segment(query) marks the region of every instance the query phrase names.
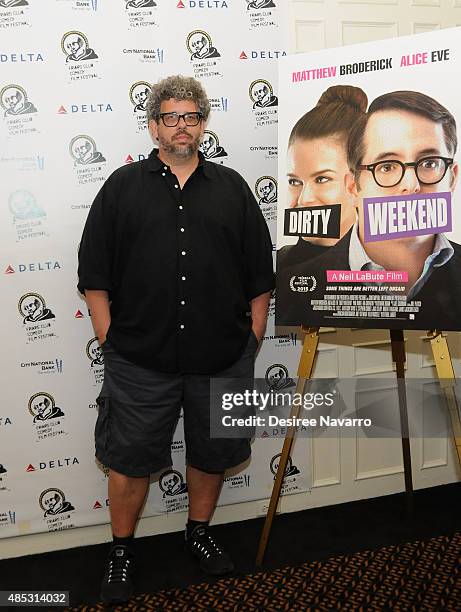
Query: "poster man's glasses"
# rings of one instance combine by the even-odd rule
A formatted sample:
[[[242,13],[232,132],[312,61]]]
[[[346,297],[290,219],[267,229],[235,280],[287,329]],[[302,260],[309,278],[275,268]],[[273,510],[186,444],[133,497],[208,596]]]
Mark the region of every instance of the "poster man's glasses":
[[[203,118],[203,114],[199,112],[191,112],[183,114],[179,114],[175,112],[170,112],[168,113],[160,113],[157,117],[162,119],[164,125],[168,127],[173,127],[177,126],[181,118],[183,119],[186,126],[192,127],[198,125],[202,118]]]
[[[371,164],[357,166],[361,170],[367,170],[371,172],[375,181],[380,187],[389,188],[398,185],[402,180],[408,167],[414,168],[419,183],[426,185],[431,185],[439,183],[444,177],[449,166],[453,164],[454,159],[440,156],[428,156],[413,162],[404,163],[397,160],[385,160]]]

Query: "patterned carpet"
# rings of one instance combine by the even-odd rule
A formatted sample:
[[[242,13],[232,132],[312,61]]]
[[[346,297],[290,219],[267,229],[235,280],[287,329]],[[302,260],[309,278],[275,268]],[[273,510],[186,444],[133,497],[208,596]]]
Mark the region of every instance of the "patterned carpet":
[[[220,579],[212,584],[196,584],[184,589],[174,589],[149,595],[137,595],[129,603],[112,610],[171,612],[196,611],[250,611],[273,612],[311,610],[327,611],[338,610],[390,610],[403,611],[414,610],[459,612],[461,608],[461,532],[451,536],[441,536],[425,541],[420,541],[342,556],[243,576]],[[77,612],[99,612],[107,609],[103,604],[67,609]]]

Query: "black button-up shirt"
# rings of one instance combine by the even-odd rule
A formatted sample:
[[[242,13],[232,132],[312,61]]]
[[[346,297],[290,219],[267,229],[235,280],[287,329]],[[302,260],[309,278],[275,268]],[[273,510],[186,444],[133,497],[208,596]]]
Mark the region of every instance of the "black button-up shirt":
[[[119,168],[107,180],[93,202],[84,230],[79,251],[79,290],[91,289],[108,290],[111,303],[111,323],[107,337],[116,350],[130,361],[158,371],[210,374],[220,371],[238,359],[244,350],[251,327],[250,300],[274,287],[271,238],[258,205],[247,184],[235,170],[203,160],[201,153],[199,165],[182,189],[170,168],[163,164],[154,149],[148,159]]]

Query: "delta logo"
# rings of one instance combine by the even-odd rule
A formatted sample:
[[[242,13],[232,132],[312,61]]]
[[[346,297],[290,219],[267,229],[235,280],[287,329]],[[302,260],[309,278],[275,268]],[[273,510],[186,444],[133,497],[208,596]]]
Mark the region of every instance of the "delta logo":
[[[64,458],[61,458],[50,460],[40,462],[35,465],[29,464],[26,469],[26,473],[31,473],[37,471],[67,467],[80,464],[79,458],[75,457],[68,457]]]
[[[10,275],[15,273],[32,272],[49,271],[53,271],[57,269],[61,269],[61,264],[57,260],[48,261],[25,263],[21,263],[16,266],[16,268],[11,265],[7,266],[4,271],[4,274]]]
[[[124,159],[124,163],[126,164],[130,164],[135,162],[140,161],[147,159],[149,154],[137,154],[133,155],[129,153]]]
[[[16,53],[10,53],[6,54],[2,53],[0,55],[0,63],[29,63],[44,62],[44,56],[42,52],[18,52]]]
[[[194,9],[224,9],[228,8],[228,2],[225,0],[178,0],[176,7],[179,9],[183,9],[187,8]]]
[[[94,504],[93,505],[93,510],[97,510],[102,508],[105,507],[109,507],[110,505],[108,497],[102,504],[99,500],[96,500]]]
[[[67,115],[87,113],[104,113],[113,112],[113,106],[109,103],[90,103],[88,104],[72,104],[66,106],[62,105],[58,108],[57,115]]]
[[[287,51],[277,50],[252,50],[248,52],[244,50],[242,50],[239,56],[239,59],[244,60],[268,60],[277,59],[283,57],[287,55]]]

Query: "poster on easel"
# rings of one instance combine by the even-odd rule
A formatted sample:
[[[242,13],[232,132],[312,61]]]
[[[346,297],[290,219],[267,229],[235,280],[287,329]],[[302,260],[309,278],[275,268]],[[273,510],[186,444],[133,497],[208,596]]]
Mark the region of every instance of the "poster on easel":
[[[461,122],[461,100],[454,90],[461,64],[461,28],[455,28],[405,37],[285,57],[279,62],[279,174],[278,179],[276,324],[364,328],[461,330],[461,220],[457,133],[457,123]]]

